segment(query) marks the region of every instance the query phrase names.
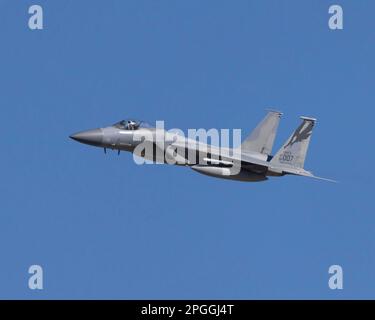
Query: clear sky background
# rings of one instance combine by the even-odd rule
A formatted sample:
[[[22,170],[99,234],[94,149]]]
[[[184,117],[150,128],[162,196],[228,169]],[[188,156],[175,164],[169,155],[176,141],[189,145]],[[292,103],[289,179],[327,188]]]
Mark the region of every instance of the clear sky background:
[[[115,298],[136,299],[223,298],[227,299],[280,298],[375,298],[374,124],[375,4],[373,0],[301,1],[212,1],[150,1],[24,1],[0,0],[0,58],[1,172],[0,195],[0,298]],[[133,117],[150,121],[165,120],[168,128],[241,128],[246,135],[264,117],[267,106],[284,111],[274,148],[275,152],[298,124],[300,114],[318,118],[305,166],[317,175],[340,180],[337,184],[299,177],[272,178],[266,182],[247,183],[209,178],[186,168],[163,165],[136,166],[131,154],[108,152],[72,141],[67,136],[77,131],[109,125],[124,118]],[[342,5],[344,12],[344,31],[333,31],[328,28],[328,7],[334,3]],[[28,7],[38,3],[44,8],[44,31],[31,31],[28,27]],[[44,291],[33,291],[28,288],[28,267],[37,263],[44,268]],[[334,264],[342,265],[344,272],[344,289],[332,291],[328,286],[328,267]]]

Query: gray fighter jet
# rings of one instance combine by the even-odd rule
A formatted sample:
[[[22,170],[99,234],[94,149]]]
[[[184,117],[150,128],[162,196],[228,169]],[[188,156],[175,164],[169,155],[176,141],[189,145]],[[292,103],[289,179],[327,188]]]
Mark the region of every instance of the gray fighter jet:
[[[232,148],[225,148],[212,145],[189,138],[149,125],[145,122],[136,120],[123,120],[111,126],[79,132],[69,137],[81,143],[103,148],[106,153],[107,148],[131,152],[137,156],[156,163],[165,163],[186,166],[202,174],[227,179],[256,182],[267,180],[269,176],[297,175],[332,181],[334,180],[317,177],[303,168],[312,132],[317,119],[301,116],[302,122],[273,157],[271,153],[277,130],[282,113],[275,111],[269,111],[265,117],[252,132],[242,143],[240,147]]]

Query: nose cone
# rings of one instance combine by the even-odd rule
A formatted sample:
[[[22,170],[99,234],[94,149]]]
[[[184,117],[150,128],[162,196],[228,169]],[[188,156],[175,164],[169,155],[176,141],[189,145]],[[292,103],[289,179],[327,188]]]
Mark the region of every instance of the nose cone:
[[[99,146],[102,144],[103,138],[103,134],[102,129],[91,129],[93,130],[89,130],[76,133],[70,136],[70,138],[79,142],[95,146]]]

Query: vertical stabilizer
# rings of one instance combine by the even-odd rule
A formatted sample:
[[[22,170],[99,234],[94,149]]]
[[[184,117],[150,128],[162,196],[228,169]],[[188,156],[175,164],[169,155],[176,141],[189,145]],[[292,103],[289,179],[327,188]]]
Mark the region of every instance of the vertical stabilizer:
[[[243,142],[241,145],[242,152],[256,152],[268,155],[272,154],[271,153],[277,130],[282,113],[277,111],[269,111],[265,117],[252,132]]]
[[[271,160],[271,164],[279,166],[283,166],[299,168],[303,168],[313,128],[316,122],[316,119],[307,117],[301,117],[302,122],[299,126],[284,144]]]

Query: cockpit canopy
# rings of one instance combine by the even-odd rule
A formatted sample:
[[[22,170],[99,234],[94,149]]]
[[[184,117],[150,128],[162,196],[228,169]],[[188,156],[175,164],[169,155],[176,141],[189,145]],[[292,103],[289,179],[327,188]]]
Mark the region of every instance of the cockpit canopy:
[[[128,119],[124,120],[123,120],[113,125],[115,127],[119,129],[126,130],[136,130],[140,128],[151,128],[151,127],[147,122],[143,121]]]

